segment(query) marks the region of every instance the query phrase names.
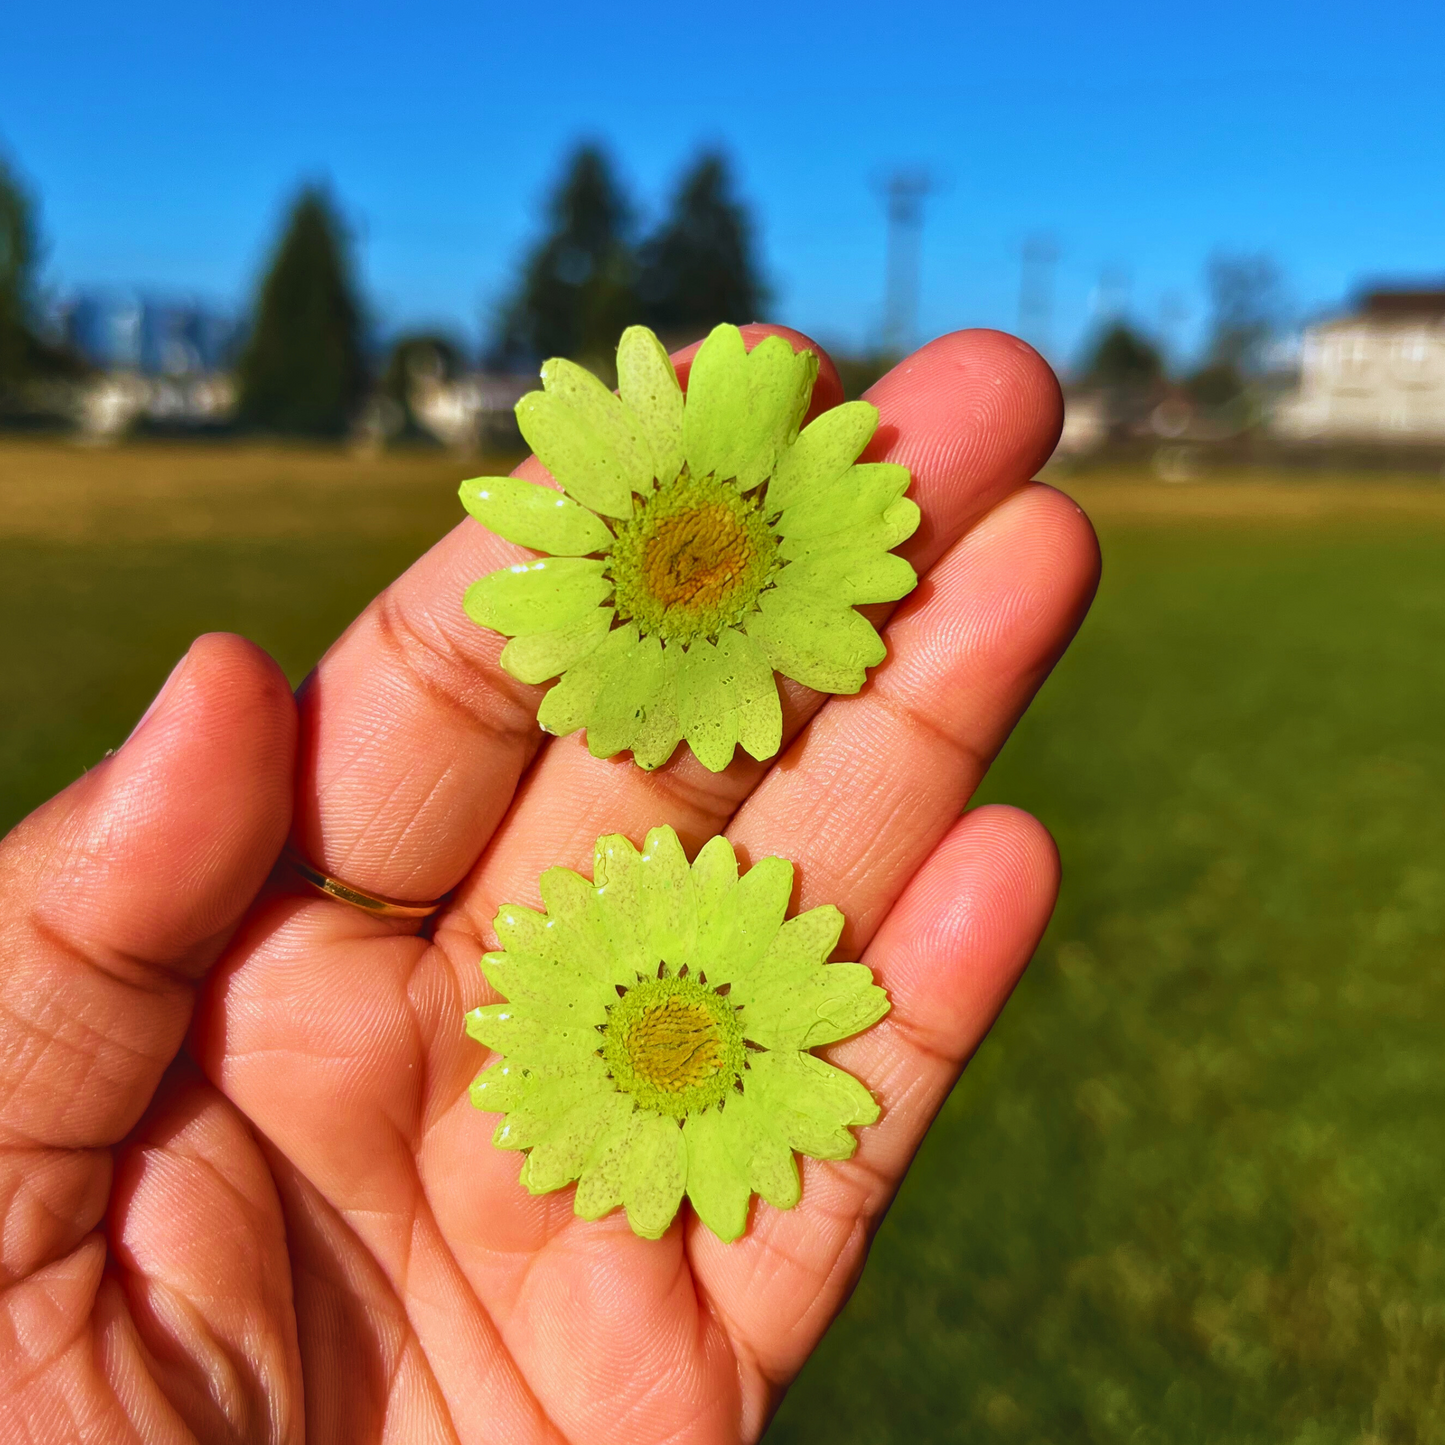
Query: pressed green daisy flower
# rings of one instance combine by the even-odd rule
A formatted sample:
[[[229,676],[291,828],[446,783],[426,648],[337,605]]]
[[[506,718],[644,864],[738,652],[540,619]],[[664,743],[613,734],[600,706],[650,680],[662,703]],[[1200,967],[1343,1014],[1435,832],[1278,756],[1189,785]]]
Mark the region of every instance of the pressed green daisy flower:
[[[840,935],[844,916],[830,905],[785,920],[794,875],[791,862],[765,857],[740,877],[731,844],[715,836],[690,867],[674,830],[660,826],[648,834],[641,854],[619,834],[596,843],[593,884],[567,868],[552,868],[539,879],[546,913],[505,905],[493,925],[504,948],[481,959],[482,972],[508,1002],[479,1008],[467,1015],[467,1032],[503,1057],[475,1078],[470,1097],[478,1109],[506,1114],[493,1135],[498,1148],[528,1150],[519,1179],[535,1195],[577,1182],[575,1213],[590,1220],[624,1206],[633,1231],[650,1239],[663,1235],[686,1194],[700,1218],[723,1241],[743,1233],[752,1192],[781,1210],[797,1204],[801,1188],[793,1150],[821,1159],[848,1159],[857,1145],[849,1127],[874,1123],[878,1105],[858,1081],[808,1051],[867,1029],[890,1007],[865,965],[826,962]]]
[[[628,749],[644,769],[662,765],[684,738],[707,769],[724,769],[738,744],[758,760],[774,756],[781,742],[781,711],[773,670],[825,692],[855,693],[887,649],[855,605],[898,600],[917,583],[912,567],[890,550],[912,535],[920,519],[905,466],[855,463],[877,426],[878,410],[862,400],[835,407],[800,432],[818,370],[817,356],[770,336],[748,353],[737,327],[718,326],[695,355],[685,399],[665,349],[646,327],[630,327],[618,344],[618,395],[570,361],[550,360],[542,368],[543,391],[528,394],[516,407],[521,433],[566,494],[515,478],[478,478],[460,488],[465,508],[494,534],[549,555],[491,573],[469,587],[464,604],[473,621],[511,637],[500,658],[507,671],[528,684],[559,677],[538,709],[541,727],[562,736],[585,726],[590,752],[603,758]]]

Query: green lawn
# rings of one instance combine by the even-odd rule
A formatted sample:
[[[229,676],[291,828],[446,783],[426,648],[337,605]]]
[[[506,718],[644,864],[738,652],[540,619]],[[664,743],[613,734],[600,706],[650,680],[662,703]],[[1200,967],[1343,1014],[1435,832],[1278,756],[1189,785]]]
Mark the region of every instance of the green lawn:
[[[1067,871],[1058,917],[1008,1012],[947,1107],[885,1226],[857,1295],[784,1406],[769,1445],[906,1442],[1445,1442],[1445,755],[1445,506],[1425,490],[1087,485],[1079,493],[1101,524],[1107,571],[1095,614],[988,780],[984,795],[1029,806],[1056,832]],[[319,492],[304,461],[251,455],[243,486],[220,460],[157,452],[55,461],[0,452],[0,825],[8,824],[119,742],[195,631],[224,626],[256,637],[298,678],[357,608],[456,517],[456,465],[442,458],[361,468],[321,458]],[[139,477],[159,496],[152,525],[127,496]],[[177,504],[194,476],[206,501]]]
[[[783,1407],[768,1442],[1274,1442],[1445,1442],[1445,755],[1445,525],[1368,518],[1344,521],[1176,525],[1101,518],[1106,581],[1082,635],[991,773],[983,796],[1026,805],[1055,831],[1066,867],[1061,907],[1028,976],[941,1116],[881,1233],[859,1291]]]

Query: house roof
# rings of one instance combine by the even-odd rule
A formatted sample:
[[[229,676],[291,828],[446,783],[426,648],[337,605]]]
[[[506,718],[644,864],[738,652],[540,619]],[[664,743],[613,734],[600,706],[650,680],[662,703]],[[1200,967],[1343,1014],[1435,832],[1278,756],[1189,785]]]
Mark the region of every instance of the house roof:
[[[1432,319],[1445,318],[1445,289],[1403,288],[1379,287],[1361,293],[1357,307],[1357,315],[1380,320]]]

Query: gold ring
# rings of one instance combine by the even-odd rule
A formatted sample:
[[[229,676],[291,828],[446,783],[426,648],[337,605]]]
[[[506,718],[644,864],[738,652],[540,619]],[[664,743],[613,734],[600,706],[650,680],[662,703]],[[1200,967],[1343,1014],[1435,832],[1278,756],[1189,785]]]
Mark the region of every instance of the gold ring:
[[[449,893],[429,902],[410,903],[393,900],[346,883],[319,870],[305,860],[293,846],[288,845],[284,853],[285,860],[304,882],[323,895],[350,905],[376,917],[419,919],[433,915],[447,902]]]

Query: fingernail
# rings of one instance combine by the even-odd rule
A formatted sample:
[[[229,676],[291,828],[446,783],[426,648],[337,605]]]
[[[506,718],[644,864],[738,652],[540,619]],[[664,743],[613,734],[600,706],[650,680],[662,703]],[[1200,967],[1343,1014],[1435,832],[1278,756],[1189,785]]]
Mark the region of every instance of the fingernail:
[[[171,691],[179,676],[184,670],[189,657],[189,649],[172,669],[165,682],[126,739],[126,744],[137,735],[156,712]]]

